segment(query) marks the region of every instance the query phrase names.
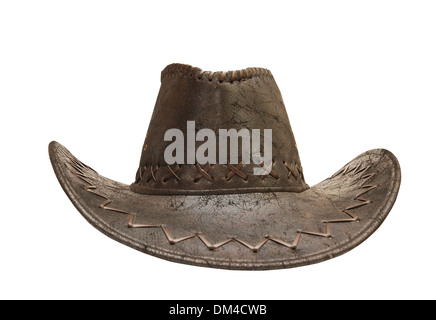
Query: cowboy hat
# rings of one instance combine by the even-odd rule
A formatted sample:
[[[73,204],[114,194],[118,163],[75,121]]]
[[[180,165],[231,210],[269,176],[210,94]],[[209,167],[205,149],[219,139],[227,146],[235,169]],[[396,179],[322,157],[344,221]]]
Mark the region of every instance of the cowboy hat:
[[[142,252],[172,261],[194,265],[230,269],[271,269],[301,266],[326,260],[344,253],[360,244],[380,226],[393,206],[399,190],[401,176],[399,163],[392,153],[383,149],[370,150],[358,156],[320,184],[309,187],[305,182],[297,147],[280,92],[270,71],[262,68],[248,68],[243,70],[223,72],[209,72],[183,64],[171,64],[162,71],[160,90],[142,150],[141,158],[134,183],[127,185],[105,178],[75,157],[62,145],[54,141],[49,144],[50,159],[56,175],[64,191],[81,214],[94,226],[108,236]]]

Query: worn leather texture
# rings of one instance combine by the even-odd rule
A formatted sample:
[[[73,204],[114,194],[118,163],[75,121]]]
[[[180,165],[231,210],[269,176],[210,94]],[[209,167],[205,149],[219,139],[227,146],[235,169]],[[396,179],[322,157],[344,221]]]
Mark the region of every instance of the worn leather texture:
[[[349,163],[331,177],[302,193],[282,192],[211,195],[145,195],[132,192],[129,186],[103,177],[82,163],[57,142],[50,145],[50,154],[54,169],[63,188],[75,206],[90,223],[110,237],[142,252],[172,261],[208,267],[231,269],[271,269],[295,267],[323,261],[339,255],[355,247],[372,234],[384,220],[395,202],[400,183],[400,172],[397,160],[389,151],[378,149],[366,152]]]
[[[374,149],[361,154],[328,178],[310,188],[305,184],[295,142],[279,91],[269,71],[254,68],[231,72],[204,72],[197,68],[183,65],[170,65],[162,74],[162,85],[144,145],[140,164],[134,184],[128,185],[105,178],[75,157],[59,143],[53,141],[49,146],[49,155],[55,173],[64,191],[81,214],[96,228],[108,236],[139,251],[175,262],[215,268],[252,270],[296,267],[326,260],[347,252],[369,237],[384,221],[396,200],[401,180],[401,171],[397,158],[385,149]],[[187,120],[195,120],[198,125],[218,129],[222,124],[232,128],[271,128],[276,132],[273,137],[273,173],[265,176],[248,176],[250,165],[239,166],[215,165],[166,166],[162,155],[166,145],[162,138],[166,128],[177,126],[183,131]]]
[[[133,192],[151,194],[210,194],[283,191],[301,192],[309,188],[305,182],[296,144],[280,91],[270,71],[262,68],[250,68],[238,71],[220,72],[204,72],[188,65],[172,64],[163,70],[161,76],[161,86],[145,140],[135,183],[131,187]],[[228,180],[228,175],[231,171],[227,164],[213,164],[207,173],[212,177],[211,181],[200,176],[200,170],[196,165],[180,164],[175,175],[171,173],[164,158],[164,150],[171,142],[164,142],[164,134],[168,129],[179,128],[187,138],[187,121],[195,121],[196,131],[205,128],[213,130],[218,138],[218,129],[272,129],[272,146],[273,174],[265,177],[253,175],[253,169],[260,166],[253,163],[245,164],[240,168],[241,176],[236,175]],[[239,148],[238,161],[242,159],[241,148]],[[202,142],[196,142],[196,150]],[[233,163],[234,168],[239,163]],[[231,154],[228,147],[227,154]],[[177,167],[172,165],[171,170]],[[219,154],[217,142],[217,155]]]

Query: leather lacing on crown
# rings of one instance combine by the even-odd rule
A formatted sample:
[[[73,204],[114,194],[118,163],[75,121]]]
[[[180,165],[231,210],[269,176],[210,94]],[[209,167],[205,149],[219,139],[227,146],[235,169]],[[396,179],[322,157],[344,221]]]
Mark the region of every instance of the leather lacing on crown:
[[[179,165],[177,164],[173,167],[166,164],[162,165],[155,164],[151,165],[140,166],[137,171],[135,183],[137,184],[142,182],[149,183],[155,181],[159,181],[166,182],[173,178],[180,180],[189,178],[192,182],[196,183],[203,177],[210,182],[214,182],[214,177],[208,171],[214,166],[225,166],[229,170],[227,174],[221,178],[225,179],[228,183],[235,174],[244,180],[247,181],[249,175],[241,171],[244,165],[241,161],[237,165],[227,164],[212,164],[207,163],[203,169],[198,163],[194,165]],[[302,167],[300,164],[292,162],[272,162],[266,166],[269,170],[263,174],[256,176],[263,180],[269,176],[273,177],[277,181],[280,177],[274,170],[275,165],[279,166],[284,165],[287,170],[287,177],[289,180],[292,176],[296,180],[305,181]],[[198,171],[196,175],[192,177],[181,176],[181,174],[188,166],[195,166],[196,170]],[[166,171],[167,175],[160,179],[156,178],[157,174],[162,171]],[[263,163],[259,166],[262,167]]]
[[[164,69],[161,74],[161,81],[169,77],[173,77],[177,76],[197,78],[199,80],[222,83],[225,82],[231,83],[245,80],[253,78],[257,78],[272,77],[272,74],[270,70],[262,68],[248,68],[240,70],[226,71],[219,71],[215,72],[209,71],[204,71],[199,68],[188,65],[182,64],[171,64]]]

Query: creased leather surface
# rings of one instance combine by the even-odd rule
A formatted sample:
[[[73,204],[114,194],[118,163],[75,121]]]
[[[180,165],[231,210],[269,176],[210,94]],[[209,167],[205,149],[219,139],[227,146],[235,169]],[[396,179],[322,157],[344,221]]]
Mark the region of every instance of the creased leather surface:
[[[304,192],[298,193],[283,192],[216,195],[185,195],[173,196],[145,195],[132,192],[129,186],[104,178],[72,156],[63,146],[53,142],[50,146],[50,157],[56,174],[63,188],[73,203],[86,219],[98,229],[114,239],[143,252],[173,261],[203,266],[233,269],[270,269],[300,266],[325,260],[344,253],[359,244],[377,229],[386,217],[396,198],[400,183],[400,170],[397,160],[389,151],[378,149],[366,152],[349,163],[335,175]],[[134,224],[150,226],[145,228],[129,228],[129,217],[135,216]],[[230,241],[211,251],[201,237],[213,245],[228,240]],[[292,244],[299,233],[299,241],[295,248],[290,248],[280,243]],[[172,244],[169,239],[181,239],[187,236],[191,237]],[[254,247],[261,242],[265,243],[254,252],[249,246]],[[357,219],[353,221],[352,216],[344,212],[347,208]]]
[[[270,269],[294,267],[319,262],[339,255],[355,247],[367,238],[380,226],[393,206],[399,190],[401,175],[399,163],[393,154],[383,149],[375,149],[361,154],[329,178],[310,188],[305,182],[295,141],[279,90],[269,70],[256,68],[225,72],[207,72],[185,65],[174,64],[167,67],[162,73],[162,83],[144,145],[139,168],[134,183],[130,186],[103,177],[75,157],[65,147],[54,141],[49,146],[50,159],[59,182],[74,205],[89,222],[106,235],[139,251],[172,261],[202,266],[231,269]],[[197,130],[202,128],[219,129],[273,129],[273,154],[272,173],[264,177],[253,175],[253,164],[239,165],[220,164],[199,166],[183,164],[170,166],[165,164],[163,156],[167,144],[163,139],[165,131],[177,127],[186,133],[187,120],[195,121]]]
[[[138,171],[135,182],[131,187],[133,192],[153,194],[203,194],[284,191],[301,192],[308,188],[303,175],[296,143],[279,89],[269,70],[257,68],[250,74],[252,78],[244,78],[239,75],[248,75],[249,71],[235,71],[235,80],[231,82],[231,72],[220,82],[219,73],[206,73],[199,78],[200,69],[176,64],[168,66],[162,73],[162,82],[143,148],[140,165],[144,177],[140,179]],[[199,172],[195,165],[182,165],[176,174],[181,178],[164,180],[169,174],[164,157],[165,148],[172,142],[164,142],[164,134],[168,129],[179,128],[187,138],[186,129],[187,121],[195,121],[196,131],[205,128],[212,129],[218,137],[218,129],[272,129],[272,146],[273,170],[279,178],[268,176],[264,179],[253,174],[253,168],[259,166],[252,163],[242,166],[241,171],[248,176],[247,181],[236,176],[227,181],[226,177],[229,171],[227,165],[214,164],[209,172],[213,178],[213,182],[203,179],[194,181]],[[290,175],[285,163],[300,168],[301,174]],[[152,178],[151,171],[158,167],[157,173]],[[203,143],[197,141],[196,148]],[[238,158],[241,160],[241,151]]]

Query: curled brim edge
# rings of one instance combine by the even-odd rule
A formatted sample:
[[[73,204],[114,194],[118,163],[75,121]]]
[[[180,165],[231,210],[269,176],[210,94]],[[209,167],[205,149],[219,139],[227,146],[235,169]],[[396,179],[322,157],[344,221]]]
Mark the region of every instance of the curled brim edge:
[[[163,196],[141,195],[132,192],[129,186],[103,177],[75,157],[62,145],[54,141],[49,144],[50,159],[55,173],[63,189],[78,211],[96,228],[113,239],[145,253],[175,262],[208,267],[249,270],[290,268],[320,262],[341,255],[363,242],[381,225],[395,202],[401,181],[401,171],[397,158],[390,152],[383,149],[370,150],[356,157],[332,176],[302,193],[276,192],[239,195],[177,196]]]

